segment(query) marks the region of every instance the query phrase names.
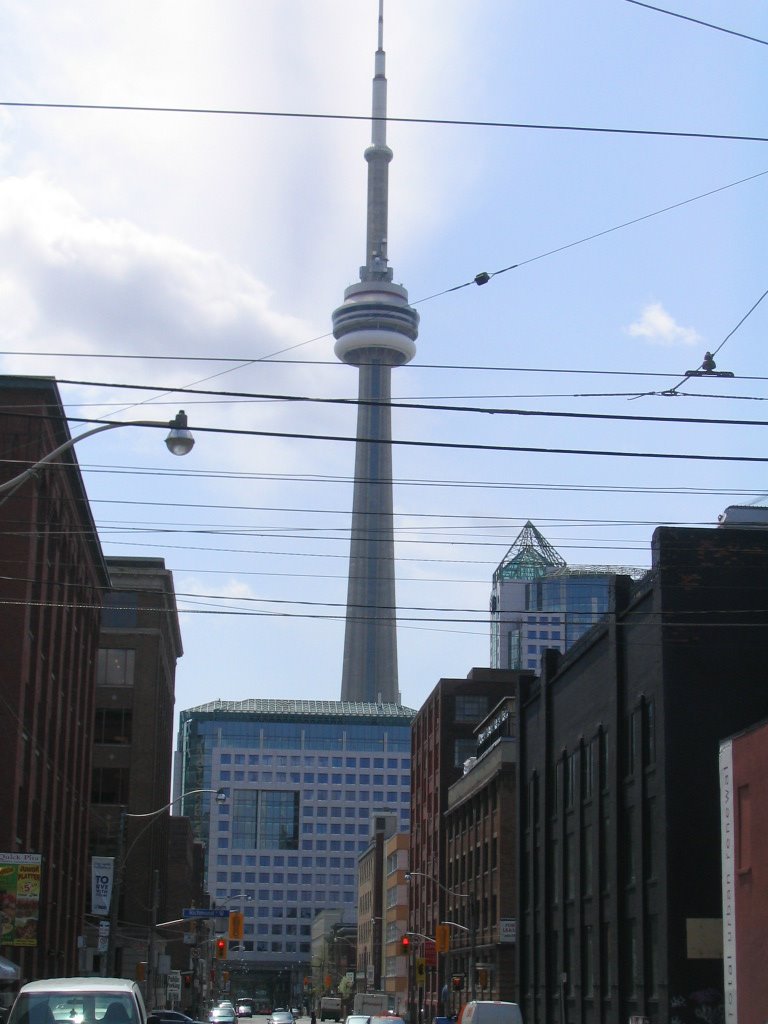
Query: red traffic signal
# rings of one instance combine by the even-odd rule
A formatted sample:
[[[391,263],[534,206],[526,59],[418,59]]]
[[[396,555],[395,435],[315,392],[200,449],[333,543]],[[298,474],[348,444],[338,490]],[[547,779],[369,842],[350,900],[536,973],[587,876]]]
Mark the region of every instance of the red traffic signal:
[[[453,990],[458,991],[462,989],[464,980],[463,975],[453,975],[451,980]]]
[[[401,939],[401,943],[403,951],[408,951],[410,946],[410,937],[406,934],[404,934]]]
[[[221,960],[226,959],[227,949],[227,943],[225,939],[219,938],[216,942],[216,947],[215,951],[217,960]]]

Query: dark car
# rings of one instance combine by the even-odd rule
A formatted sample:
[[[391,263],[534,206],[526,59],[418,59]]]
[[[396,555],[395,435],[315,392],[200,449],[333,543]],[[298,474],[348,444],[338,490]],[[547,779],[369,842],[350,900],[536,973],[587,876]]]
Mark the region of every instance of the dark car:
[[[255,1000],[248,998],[241,998],[236,1000],[235,1005],[238,1018],[239,1017],[252,1017],[255,1012]]]

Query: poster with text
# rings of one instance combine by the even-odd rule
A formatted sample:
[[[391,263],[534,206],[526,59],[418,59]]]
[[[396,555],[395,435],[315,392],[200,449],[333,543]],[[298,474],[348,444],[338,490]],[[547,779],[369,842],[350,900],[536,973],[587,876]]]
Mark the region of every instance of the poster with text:
[[[19,946],[36,946],[41,877],[42,856],[38,854],[28,854],[0,852],[0,945]]]

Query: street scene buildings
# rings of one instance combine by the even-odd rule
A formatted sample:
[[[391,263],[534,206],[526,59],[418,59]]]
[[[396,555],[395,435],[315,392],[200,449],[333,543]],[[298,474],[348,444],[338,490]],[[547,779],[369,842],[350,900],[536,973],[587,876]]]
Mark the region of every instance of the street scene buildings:
[[[153,556],[150,525],[133,531],[133,505],[120,493],[120,519],[105,519],[101,537],[74,444],[114,426],[167,427],[164,421],[118,420],[108,403],[93,420],[66,409],[53,376],[0,376],[0,521],[4,566],[0,591],[0,1011],[25,981],[56,976],[113,975],[138,980],[149,1008],[175,1007],[200,1020],[218,1001],[247,997],[259,1016],[280,1006],[341,1019],[366,1003],[412,1024],[447,1024],[475,1000],[519,1004],[525,1024],[764,1024],[768,994],[765,978],[768,707],[764,652],[768,643],[768,514],[762,504],[729,506],[716,522],[640,521],[652,538],[641,555],[648,568],[570,563],[521,510],[519,468],[474,483],[484,492],[514,487],[516,538],[502,559],[485,499],[461,517],[453,505],[474,468],[468,460],[447,489],[438,461],[462,451],[558,457],[562,529],[578,524],[567,503],[592,481],[565,482],[575,456],[682,460],[692,454],[657,452],[645,439],[632,450],[548,446],[538,437],[443,440],[443,419],[422,437],[393,437],[392,372],[414,361],[421,316],[389,266],[389,145],[382,0],[379,0],[367,179],[365,263],[331,316],[336,358],[358,372],[354,438],[321,427],[304,436],[320,447],[338,439],[355,442],[347,527],[291,525],[290,515],[337,515],[315,489],[304,506],[278,504],[269,488],[278,478],[325,487],[342,471],[320,454],[306,473],[294,465],[293,434],[270,423],[249,433],[286,444],[271,460],[249,450],[247,516],[270,512],[280,521],[264,529],[215,523],[232,504],[231,465],[188,472],[196,484],[207,474],[221,487],[209,502],[168,499],[160,531],[189,533],[217,557],[229,545],[248,570],[208,585],[190,569],[178,593],[170,558]],[[482,636],[489,662],[421,673],[419,707],[402,703],[397,637],[407,628],[431,657],[461,631]],[[434,486],[441,507],[424,532],[396,500],[393,446],[434,451],[434,477],[407,476],[409,487]],[[266,556],[284,560],[288,540],[332,542],[349,540],[345,606],[333,598],[335,552],[312,549],[289,573],[291,596],[266,597]],[[248,401],[268,409],[301,402],[345,406],[351,399],[308,395],[322,371],[309,360],[301,396],[169,386],[197,404]],[[178,708],[177,671],[186,636],[204,635],[211,660],[207,700]],[[337,689],[327,698],[307,695],[328,654],[317,638],[298,640],[299,619],[344,630]],[[423,396],[414,380],[406,414],[522,413],[466,403],[501,400],[489,393],[473,398],[464,393]],[[490,612],[442,595],[468,562],[467,587],[491,587]],[[655,310],[629,336],[651,331],[704,348],[702,339]],[[231,612],[255,630],[234,652],[211,622]],[[170,306],[216,277],[216,257],[176,286]],[[194,442],[180,410],[166,442],[172,454],[188,454]],[[682,382],[731,379],[709,352]],[[441,596],[398,605],[395,584],[434,585]],[[218,295],[204,303],[212,337],[232,306]],[[496,273],[463,280],[425,299],[491,283]],[[132,554],[104,555],[106,537],[127,537]],[[281,318],[278,355],[300,347]],[[696,488],[677,478],[663,491],[670,502]],[[451,551],[432,559],[432,544],[448,525]],[[640,421],[662,434],[674,418],[637,415]],[[592,517],[595,547],[616,523]],[[134,292],[149,290],[155,268],[131,279]],[[281,651],[277,671],[260,663],[273,646]],[[762,422],[709,419],[718,430]],[[124,474],[153,475],[141,456]],[[230,699],[235,682],[252,688],[253,697]],[[56,242],[54,265],[78,249]],[[242,425],[203,431],[248,436]],[[706,450],[697,459],[741,460]],[[100,261],[119,279],[120,259]],[[322,600],[304,591],[320,578]],[[681,396],[676,383],[653,397]],[[310,658],[311,673],[297,669],[299,655]],[[185,547],[167,549],[183,566]],[[134,505],[155,506],[142,491]]]

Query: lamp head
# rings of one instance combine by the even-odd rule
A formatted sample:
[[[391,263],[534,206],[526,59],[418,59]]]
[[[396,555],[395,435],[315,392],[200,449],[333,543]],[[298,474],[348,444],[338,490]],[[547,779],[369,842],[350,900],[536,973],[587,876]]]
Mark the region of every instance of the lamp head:
[[[169,422],[170,431],[165,440],[166,446],[171,453],[177,456],[182,456],[188,454],[194,445],[194,439],[187,425],[187,417],[184,411],[180,410],[174,419]]]
[[[216,792],[215,798],[217,803],[221,805],[225,803],[227,798],[226,790],[219,788]]]

